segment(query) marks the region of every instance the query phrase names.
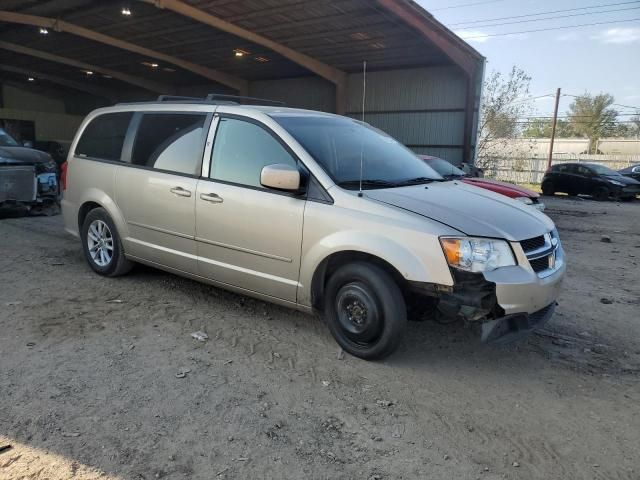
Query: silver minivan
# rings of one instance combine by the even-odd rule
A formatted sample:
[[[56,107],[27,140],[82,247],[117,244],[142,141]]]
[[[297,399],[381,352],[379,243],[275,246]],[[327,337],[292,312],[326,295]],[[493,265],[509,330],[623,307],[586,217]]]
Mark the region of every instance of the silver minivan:
[[[66,231],[80,238],[87,262],[95,272],[109,277],[124,274],[137,262],[276,303],[322,315],[336,341],[347,352],[365,359],[384,358],[397,348],[406,326],[408,307],[433,315],[457,318],[478,325],[482,341],[510,341],[542,325],[552,316],[565,270],[564,254],[557,231],[549,217],[506,197],[456,181],[447,181],[389,135],[354,119],[325,113],[264,105],[242,105],[209,97],[200,101],[167,97],[151,103],[123,104],[91,112],[80,127],[69,152],[62,204]]]

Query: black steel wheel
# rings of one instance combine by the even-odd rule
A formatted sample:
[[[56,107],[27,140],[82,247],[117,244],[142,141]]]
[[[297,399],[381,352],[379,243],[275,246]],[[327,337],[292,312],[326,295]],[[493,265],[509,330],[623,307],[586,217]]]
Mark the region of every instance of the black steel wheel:
[[[400,289],[392,277],[379,266],[363,262],[355,262],[342,267],[332,274],[326,286],[324,308],[325,318],[332,334],[343,350],[355,356],[366,359],[379,359],[390,355],[399,345],[407,323],[406,305]]]

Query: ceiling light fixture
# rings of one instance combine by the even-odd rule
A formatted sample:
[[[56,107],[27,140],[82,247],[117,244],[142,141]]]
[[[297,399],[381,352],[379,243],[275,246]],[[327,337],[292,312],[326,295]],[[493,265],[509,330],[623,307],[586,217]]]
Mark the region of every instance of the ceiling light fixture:
[[[244,57],[244,56],[249,54],[249,52],[245,50],[239,49],[234,49],[234,55],[237,57]]]
[[[131,12],[130,8],[126,7],[122,7],[121,12],[122,15],[127,16],[131,16],[132,12]]]
[[[28,77],[28,81],[31,82],[35,81],[36,80],[32,77]]]
[[[88,71],[85,71],[85,74],[89,76],[93,75],[94,73],[94,72],[90,70],[86,70]]]
[[[267,58],[262,56],[257,56],[259,57],[255,57],[255,60],[261,63],[265,63],[271,61]]]
[[[43,35],[47,35],[49,32],[47,28],[41,27],[39,29],[39,33]]]
[[[142,65],[152,68],[158,68],[159,66],[160,65],[154,62],[142,62],[141,61]]]

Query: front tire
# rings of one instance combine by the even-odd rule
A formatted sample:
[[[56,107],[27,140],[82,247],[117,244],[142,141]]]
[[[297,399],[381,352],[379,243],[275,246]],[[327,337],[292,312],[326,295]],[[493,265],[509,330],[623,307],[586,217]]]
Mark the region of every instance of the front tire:
[[[114,277],[126,274],[131,270],[133,263],[126,259],[120,238],[114,223],[104,208],[95,208],[88,213],[82,225],[81,236],[85,258],[90,267],[97,273],[104,276]]]
[[[385,358],[396,350],[401,340],[407,324],[407,311],[404,299],[399,287],[392,277],[380,267],[364,262],[355,262],[344,266],[332,274],[326,286],[324,302],[324,317],[333,336],[342,349],[354,356],[369,360]]]

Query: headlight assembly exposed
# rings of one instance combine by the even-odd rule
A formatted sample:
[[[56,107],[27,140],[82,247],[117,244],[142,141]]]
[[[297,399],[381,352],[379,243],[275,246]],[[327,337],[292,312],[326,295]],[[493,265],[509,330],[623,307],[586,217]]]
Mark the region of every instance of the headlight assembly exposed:
[[[482,238],[464,237],[443,237],[439,239],[448,263],[451,267],[470,272],[481,272],[494,270],[499,267],[516,265],[514,257],[509,244],[503,240]]]
[[[527,197],[516,197],[515,200],[519,201],[527,205],[531,205],[533,202],[531,198]]]

